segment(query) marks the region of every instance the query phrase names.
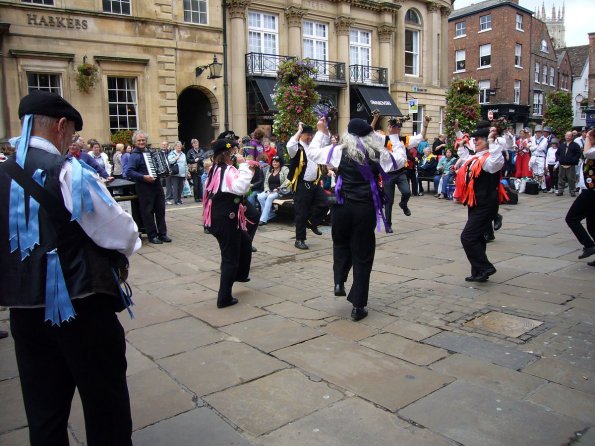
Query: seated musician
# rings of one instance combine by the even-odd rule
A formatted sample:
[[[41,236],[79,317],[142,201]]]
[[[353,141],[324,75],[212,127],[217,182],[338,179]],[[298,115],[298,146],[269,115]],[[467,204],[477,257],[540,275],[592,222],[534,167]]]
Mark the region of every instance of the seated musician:
[[[143,131],[139,130],[133,134],[133,139],[134,147],[127,164],[127,175],[130,180],[136,182],[136,193],[138,197],[139,208],[144,228],[150,243],[155,244],[161,244],[164,242],[171,242],[171,238],[167,237],[167,228],[165,220],[165,197],[162,185],[160,179],[150,173],[144,154],[148,153],[147,146],[147,135]]]

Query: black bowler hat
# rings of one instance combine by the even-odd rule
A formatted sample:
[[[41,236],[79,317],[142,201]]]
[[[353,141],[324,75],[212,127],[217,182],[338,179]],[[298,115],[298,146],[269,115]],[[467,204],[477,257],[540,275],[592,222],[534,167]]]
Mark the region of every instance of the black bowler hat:
[[[238,144],[234,141],[227,139],[217,139],[212,145],[212,149],[215,155],[222,152],[238,146]]]
[[[304,125],[302,129],[302,134],[314,134],[314,130],[312,126],[308,125]]]
[[[219,134],[217,139],[227,139],[234,140],[236,136],[233,130],[226,130],[226,131]]]
[[[358,136],[362,137],[367,135],[374,131],[371,125],[364,120],[360,118],[353,118],[348,124],[348,133]]]
[[[487,121],[483,120],[485,121],[480,121],[477,123],[477,127],[475,131],[474,132],[470,134],[470,137],[480,137],[487,138],[490,133],[491,121]]]
[[[64,118],[75,123],[75,130],[80,131],[83,127],[83,121],[79,112],[58,94],[40,90],[35,90],[21,99],[18,110],[18,115],[20,119],[27,114],[47,116],[57,118]]]

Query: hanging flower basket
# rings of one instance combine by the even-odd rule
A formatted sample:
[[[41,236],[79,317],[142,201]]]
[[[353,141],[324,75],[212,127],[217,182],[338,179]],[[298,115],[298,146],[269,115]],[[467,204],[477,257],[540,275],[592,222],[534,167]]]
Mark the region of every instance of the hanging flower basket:
[[[98,79],[98,68],[95,64],[83,63],[77,66],[77,75],[76,80],[78,89],[80,92],[87,93],[93,88]]]

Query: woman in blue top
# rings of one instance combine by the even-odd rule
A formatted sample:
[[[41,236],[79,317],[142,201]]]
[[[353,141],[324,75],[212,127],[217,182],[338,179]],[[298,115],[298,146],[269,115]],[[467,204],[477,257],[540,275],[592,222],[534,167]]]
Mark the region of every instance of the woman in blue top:
[[[186,157],[182,150],[183,147],[181,142],[177,141],[175,144],[174,150],[169,153],[168,158],[169,165],[177,164],[179,172],[171,175],[172,192],[176,205],[180,205],[183,204],[182,199],[182,192],[184,187],[184,183],[187,173],[187,164]]]
[[[453,154],[453,150],[449,148],[450,149],[446,149],[445,155],[438,161],[437,172],[434,178],[434,187],[436,192],[438,193],[434,196],[440,199],[447,197],[447,186],[455,174],[454,168],[457,158]]]

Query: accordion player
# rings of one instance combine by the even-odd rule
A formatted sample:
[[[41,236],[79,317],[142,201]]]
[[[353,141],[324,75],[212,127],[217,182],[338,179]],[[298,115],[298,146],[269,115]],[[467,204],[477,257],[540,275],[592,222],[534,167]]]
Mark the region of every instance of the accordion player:
[[[142,153],[149,173],[152,176],[156,178],[165,178],[171,174],[170,166],[167,160],[167,156],[162,151],[158,150],[151,150]]]

